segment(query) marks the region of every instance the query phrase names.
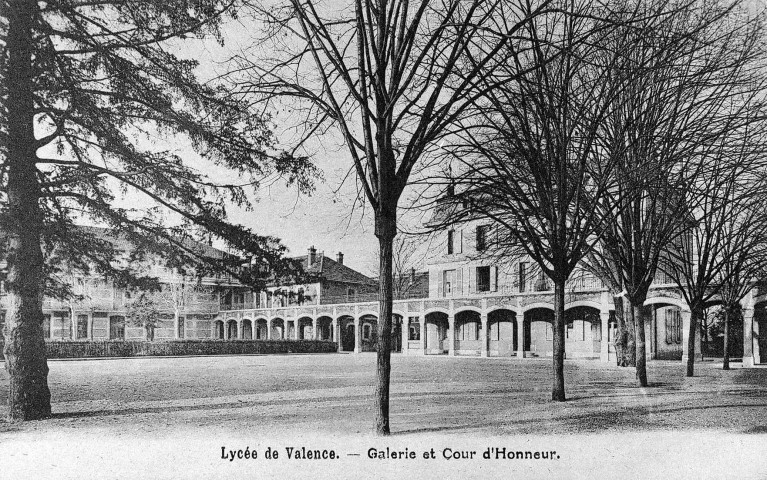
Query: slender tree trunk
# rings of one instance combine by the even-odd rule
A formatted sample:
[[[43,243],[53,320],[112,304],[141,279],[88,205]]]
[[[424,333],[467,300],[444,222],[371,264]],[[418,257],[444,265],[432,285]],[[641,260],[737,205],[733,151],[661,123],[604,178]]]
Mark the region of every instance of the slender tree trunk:
[[[51,415],[50,393],[47,382],[48,369],[44,342],[42,302],[45,283],[41,242],[43,223],[38,201],[40,193],[35,162],[36,152],[33,123],[32,58],[32,35],[33,13],[38,3],[25,0],[12,0],[7,3],[8,18],[6,46],[8,57],[5,75],[8,83],[7,112],[8,118],[7,160],[8,234],[8,286],[7,335],[4,352],[10,379],[8,400],[10,421],[40,419]]]
[[[379,240],[380,255],[379,272],[379,311],[377,353],[377,382],[375,399],[376,405],[376,434],[381,435],[390,435],[389,407],[390,397],[391,343],[392,314],[393,306],[393,285],[392,274],[393,252],[393,240],[396,233],[396,228],[393,224],[376,229]]]
[[[725,304],[724,311],[724,319],[723,332],[724,336],[723,341],[723,370],[730,370],[729,347],[729,316],[730,306]]]
[[[649,309],[641,304],[644,302],[637,302],[633,307],[632,312],[636,342],[636,376],[639,386],[644,387],[648,386],[646,363],[646,349],[645,326],[647,322]]]
[[[698,307],[691,308],[690,322],[688,334],[688,354],[686,368],[686,376],[690,377],[694,376],[695,350],[695,341],[699,323],[703,315],[703,308]]]
[[[553,369],[554,373],[552,393],[552,400],[557,401],[566,401],[564,375],[565,340],[564,336],[565,326],[565,280],[558,280],[554,282],[554,314],[553,337]]]

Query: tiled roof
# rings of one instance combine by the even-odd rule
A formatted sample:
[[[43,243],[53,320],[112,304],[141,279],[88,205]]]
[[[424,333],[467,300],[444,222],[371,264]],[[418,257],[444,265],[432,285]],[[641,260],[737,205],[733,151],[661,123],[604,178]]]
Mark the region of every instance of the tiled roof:
[[[307,273],[319,275],[323,280],[329,281],[373,285],[377,285],[377,281],[369,277],[318,252],[315,262],[311,265],[308,265],[308,256],[295,257],[302,260],[302,266]]]
[[[121,235],[115,235],[112,230],[103,227],[85,226],[77,226],[82,230],[89,233],[97,238],[111,242],[114,247],[124,252],[130,252],[134,247],[130,240]],[[206,244],[184,237],[181,241],[182,245],[200,255],[220,259],[227,255],[227,253]]]

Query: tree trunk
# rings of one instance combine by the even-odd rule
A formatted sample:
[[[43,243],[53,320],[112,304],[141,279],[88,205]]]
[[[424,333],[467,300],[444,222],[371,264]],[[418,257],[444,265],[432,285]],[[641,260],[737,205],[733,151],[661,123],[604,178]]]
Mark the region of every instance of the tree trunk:
[[[695,350],[695,343],[696,335],[699,323],[703,315],[703,309],[699,307],[691,307],[690,323],[688,333],[688,354],[686,368],[686,376],[690,377],[694,376]]]
[[[36,152],[33,123],[32,60],[32,35],[33,13],[38,3],[25,0],[14,0],[7,3],[8,18],[6,46],[8,58],[5,74],[8,89],[7,104],[8,133],[7,142],[8,255],[8,308],[6,316],[8,334],[6,338],[4,352],[10,379],[8,400],[10,421],[45,419],[51,415],[50,393],[47,382],[48,369],[44,342],[42,305],[45,281],[41,245],[43,222],[38,202],[40,193],[35,162]]]
[[[380,256],[379,283],[379,310],[377,356],[377,382],[375,399],[376,405],[376,434],[381,435],[390,435],[389,411],[390,389],[392,313],[393,307],[393,283],[392,274],[393,252],[393,240],[396,233],[396,227],[376,229],[379,242]]]
[[[553,369],[554,373],[552,393],[552,400],[557,401],[566,401],[564,375],[565,340],[564,336],[565,326],[565,280],[556,280],[554,287],[554,314],[553,337]]]
[[[636,345],[636,376],[639,386],[644,387],[648,386],[646,363],[646,350],[645,327],[648,316],[649,308],[641,304],[644,302],[637,302],[633,307],[632,311],[633,321],[635,331]]]
[[[728,304],[724,308],[724,319],[723,332],[724,336],[723,341],[723,370],[730,370],[729,359],[729,314],[730,308]]]
[[[636,352],[635,345],[633,316],[631,312],[632,307],[631,302],[623,297],[615,296],[614,301],[618,330],[615,341],[617,365],[623,367],[636,367]]]

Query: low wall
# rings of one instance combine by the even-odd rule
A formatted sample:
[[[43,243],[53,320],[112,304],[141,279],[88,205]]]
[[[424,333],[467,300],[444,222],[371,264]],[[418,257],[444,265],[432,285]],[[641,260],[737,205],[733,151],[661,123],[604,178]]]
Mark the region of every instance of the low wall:
[[[229,341],[219,340],[176,340],[174,341],[156,341],[152,342],[144,341],[54,341],[46,342],[47,359],[60,358],[118,357],[149,356],[213,355],[237,354],[270,354],[293,353],[333,353],[337,351],[336,343],[328,341],[304,340],[233,340]]]

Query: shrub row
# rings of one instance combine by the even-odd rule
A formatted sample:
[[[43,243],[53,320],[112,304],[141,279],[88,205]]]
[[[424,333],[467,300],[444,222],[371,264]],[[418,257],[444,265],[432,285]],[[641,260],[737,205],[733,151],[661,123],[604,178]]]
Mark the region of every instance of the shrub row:
[[[55,341],[45,342],[48,359],[59,358],[129,357],[138,356],[166,356],[199,355],[254,354],[307,353],[331,353],[337,350],[336,343],[327,341],[307,340],[174,340],[170,341],[90,341],[86,342],[66,341]]]

